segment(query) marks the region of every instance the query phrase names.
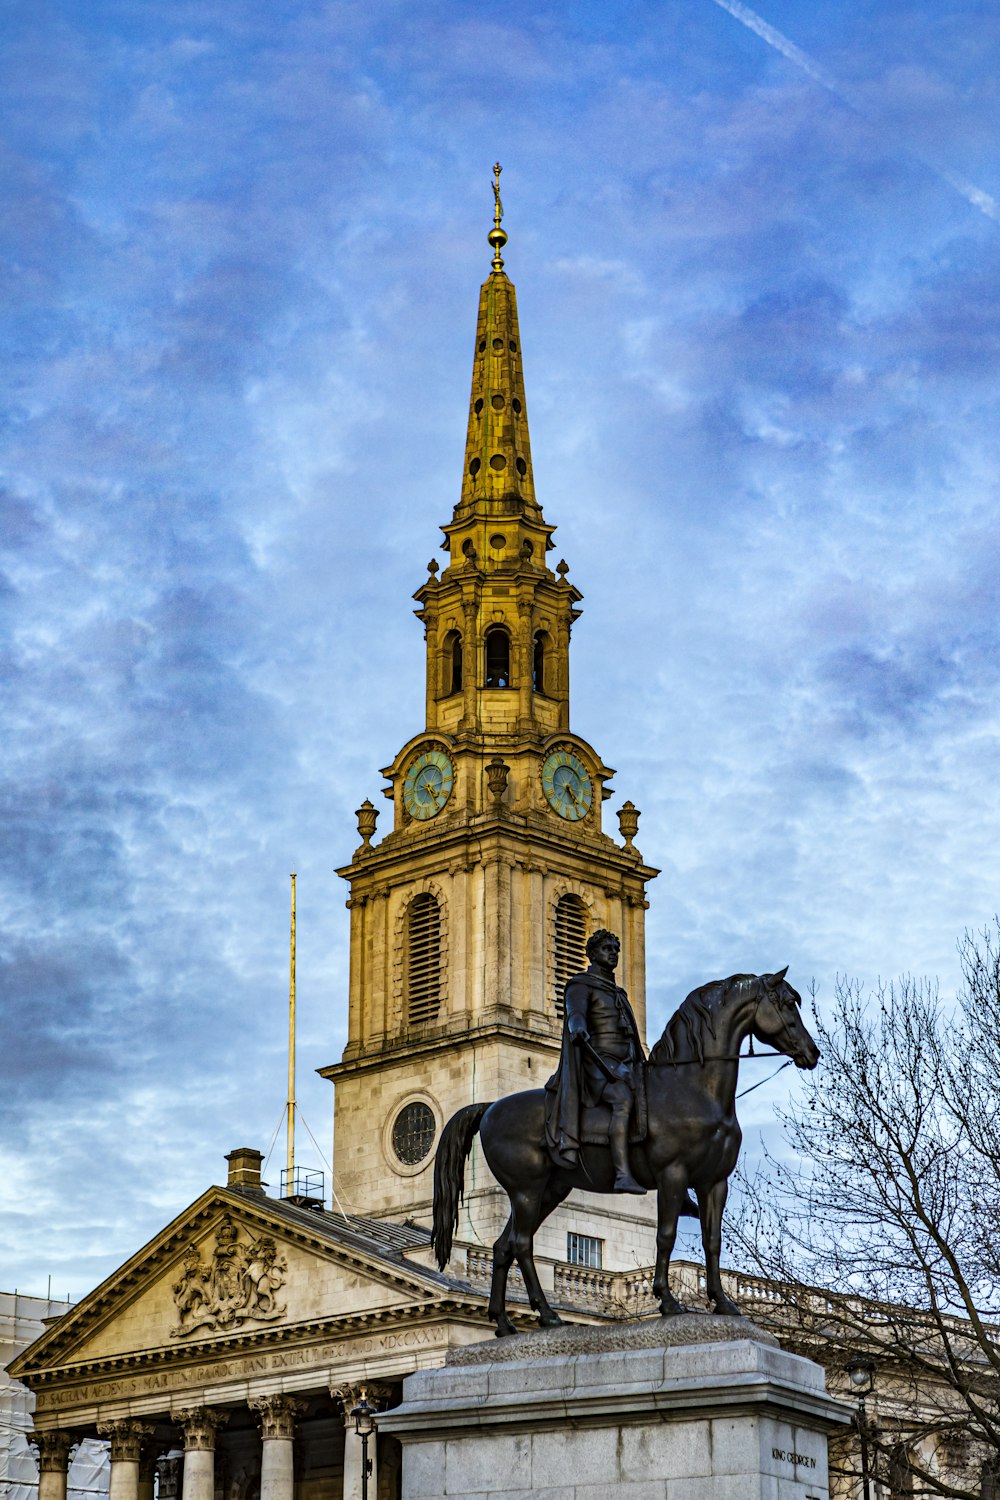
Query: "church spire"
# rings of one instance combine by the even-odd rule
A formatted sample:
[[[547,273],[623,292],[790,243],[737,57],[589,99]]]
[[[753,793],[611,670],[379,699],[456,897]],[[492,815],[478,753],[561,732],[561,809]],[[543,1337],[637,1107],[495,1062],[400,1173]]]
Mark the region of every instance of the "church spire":
[[[554,572],[547,563],[554,527],[545,520],[534,492],[515,291],[503,268],[501,251],[507,242],[499,184],[501,167],[494,166],[494,222],[487,237],[493,253],[492,269],[480,293],[462,489],[451,520],[443,529],[450,561],[440,574],[436,562],[429,563],[427,580],[415,593],[427,646],[426,728],[495,749],[517,742],[537,746],[553,734],[569,729],[569,638],[582,595],[567,579],[564,562]]]
[[[509,239],[501,224],[503,211],[499,187],[501,165],[494,164],[494,225],[487,238],[494,252],[491,273],[482,286],[480,294],[462,490],[457,516],[467,515],[471,509],[484,510],[490,515],[521,513],[540,515],[534,491],[515,290],[505,273],[500,252]]]

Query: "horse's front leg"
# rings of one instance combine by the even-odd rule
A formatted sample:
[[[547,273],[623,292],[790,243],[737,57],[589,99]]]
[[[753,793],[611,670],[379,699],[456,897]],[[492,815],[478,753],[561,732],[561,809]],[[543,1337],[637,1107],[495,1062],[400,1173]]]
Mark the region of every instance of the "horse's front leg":
[[[513,1217],[512,1215],[493,1247],[493,1261],[488,1309],[488,1316],[496,1325],[496,1337],[502,1337],[514,1334],[516,1330],[506,1313],[506,1295],[509,1269],[514,1259],[513,1242]]]
[[[669,1287],[669,1265],[675,1242],[679,1215],[686,1196],[686,1183],[683,1172],[669,1171],[660,1175],[657,1185],[657,1203],[658,1223],[656,1241],[657,1250],[653,1286],[654,1295],[659,1299],[661,1315],[668,1316],[688,1311],[674,1296]]]
[[[728,1179],[724,1178],[709,1189],[698,1194],[702,1231],[702,1239],[706,1270],[706,1292],[716,1314],[736,1316],[742,1316],[740,1309],[734,1301],[725,1294],[722,1287],[720,1269],[721,1241],[721,1227],[724,1208],[728,1197]]]

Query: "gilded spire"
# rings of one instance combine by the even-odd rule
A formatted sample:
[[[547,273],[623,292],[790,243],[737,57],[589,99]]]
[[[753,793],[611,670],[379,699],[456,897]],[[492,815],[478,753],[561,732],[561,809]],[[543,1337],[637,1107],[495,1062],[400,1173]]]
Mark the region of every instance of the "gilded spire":
[[[494,248],[493,271],[498,272],[503,270],[504,263],[500,255],[500,251],[507,242],[508,236],[501,226],[503,214],[503,207],[499,187],[499,181],[502,168],[500,163],[496,162],[493,169],[494,177],[493,190],[495,202],[494,227],[488,236],[488,243]]]
[[[494,224],[487,239],[494,252],[491,273],[481,288],[464,470],[460,509],[482,502],[503,502],[506,510],[528,509],[537,514],[532,472],[515,290],[504,271],[500,251],[509,239],[501,224],[503,213],[499,182],[502,169],[498,161],[493,168]]]

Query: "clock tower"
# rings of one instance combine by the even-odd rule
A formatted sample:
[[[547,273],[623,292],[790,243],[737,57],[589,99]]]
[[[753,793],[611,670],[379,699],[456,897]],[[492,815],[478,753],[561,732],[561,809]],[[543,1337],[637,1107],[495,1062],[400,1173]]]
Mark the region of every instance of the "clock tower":
[[[639,815],[628,802],[618,815],[623,843],[603,831],[602,810],[614,772],[570,726],[570,636],[582,598],[564,561],[549,567],[554,527],[546,522],[535,494],[515,289],[505,273],[497,166],[492,269],[480,292],[461,494],[444,532],[445,566],[433,561],[415,595],[426,641],[425,722],[383,771],[392,808],[392,829],[374,843],[377,812],[367,800],[357,814],[362,843],[340,874],[350,885],[349,1037],[341,1062],[320,1071],[335,1083],[334,1186],[346,1210],[374,1218],[430,1223],[434,1146],[444,1123],[461,1106],[544,1085],[558,1061],[564,982],[586,966],[585,939],[602,926],[622,939],[618,978],[628,991],[640,1029],[645,1030],[644,920],[646,883],[656,875],[633,845]],[[535,1242],[540,1253],[565,1261],[569,1232],[599,1243],[605,1269],[626,1269],[649,1257],[650,1199],[574,1194],[542,1227]],[[507,1199],[492,1179],[476,1142],[457,1238],[490,1246],[507,1218]]]

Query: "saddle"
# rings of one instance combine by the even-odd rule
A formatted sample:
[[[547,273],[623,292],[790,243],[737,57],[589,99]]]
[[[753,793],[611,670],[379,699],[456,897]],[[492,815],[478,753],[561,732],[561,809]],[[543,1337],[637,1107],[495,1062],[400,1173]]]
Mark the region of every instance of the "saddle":
[[[600,1102],[592,1106],[585,1106],[581,1112],[581,1139],[583,1144],[608,1146],[612,1111],[610,1106]],[[637,1144],[646,1138],[645,1120],[640,1118],[640,1110],[634,1110],[630,1121],[629,1138],[630,1144]]]

